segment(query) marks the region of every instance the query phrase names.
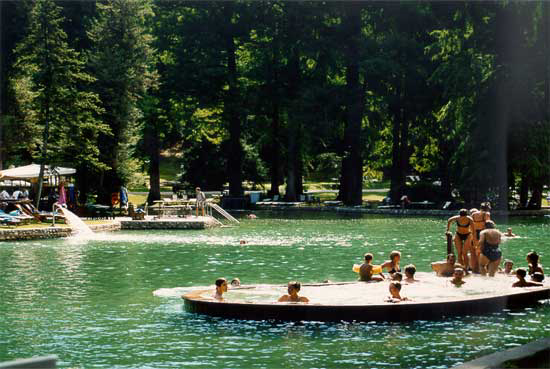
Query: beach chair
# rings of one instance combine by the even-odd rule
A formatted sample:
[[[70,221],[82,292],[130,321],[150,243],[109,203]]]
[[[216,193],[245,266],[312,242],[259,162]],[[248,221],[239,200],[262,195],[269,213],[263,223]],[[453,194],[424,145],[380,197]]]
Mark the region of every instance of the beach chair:
[[[1,210],[0,211],[0,224],[5,225],[14,225],[16,226],[20,224],[21,222],[20,220],[15,217],[8,214]]]

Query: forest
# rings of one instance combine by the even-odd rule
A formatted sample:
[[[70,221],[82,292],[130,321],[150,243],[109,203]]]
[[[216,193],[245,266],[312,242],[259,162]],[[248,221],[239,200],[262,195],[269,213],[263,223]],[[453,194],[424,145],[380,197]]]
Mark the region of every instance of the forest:
[[[83,202],[92,194],[103,202],[122,185],[131,185],[136,173],[144,172],[148,175],[149,201],[161,198],[159,164],[168,151],[177,159],[181,188],[227,189],[231,197],[243,196],[244,189],[261,184],[270,193],[294,202],[304,191],[304,179],[322,181],[336,178],[339,199],[348,206],[361,205],[364,183],[374,179],[389,181],[389,196],[397,202],[404,193],[416,200],[442,201],[454,198],[473,206],[488,200],[499,210],[511,207],[540,208],[550,180],[550,1],[423,1],[353,2],[252,1],[104,0],[100,1],[4,0],[0,1],[1,35],[0,169],[33,162],[77,168],[76,184]],[[422,179],[412,185],[406,181],[410,174]]]

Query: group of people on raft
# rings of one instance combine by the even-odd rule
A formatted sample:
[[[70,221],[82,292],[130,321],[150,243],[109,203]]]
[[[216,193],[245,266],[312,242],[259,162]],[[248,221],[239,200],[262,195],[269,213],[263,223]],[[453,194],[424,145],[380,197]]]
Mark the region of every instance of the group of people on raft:
[[[439,277],[452,277],[449,282],[458,288],[465,283],[464,279],[470,272],[493,276],[498,272],[508,275],[515,275],[518,280],[511,287],[526,287],[541,286],[544,279],[544,272],[542,266],[539,262],[539,255],[534,251],[527,254],[526,259],[529,269],[521,268],[513,269],[513,261],[505,260],[501,269],[500,265],[502,253],[499,247],[503,237],[517,237],[509,227],[506,233],[501,233],[490,218],[490,203],[482,203],[480,209],[461,209],[458,216],[449,217],[445,234],[450,235],[450,226],[455,222],[456,228],[454,239],[457,255],[452,253],[448,254],[446,260],[431,263],[431,268]],[[389,259],[380,265],[372,265],[373,254],[367,252],[364,256],[364,263],[353,269],[359,273],[359,281],[370,282],[380,282],[388,279],[384,276],[383,272],[389,272],[389,296],[385,298],[387,302],[397,302],[410,300],[400,294],[402,283],[409,284],[420,281],[415,279],[416,267],[412,263],[404,267],[404,279],[400,269],[401,252],[393,250],[389,255]],[[279,298],[277,302],[309,302],[308,298],[298,295],[301,288],[300,282],[292,281],[288,283],[288,293]],[[228,291],[228,284],[226,278],[217,278],[216,283],[216,291],[214,298],[223,301],[223,293]],[[231,282],[231,286],[240,286],[238,278]],[[526,280],[527,274],[531,277],[530,281]]]

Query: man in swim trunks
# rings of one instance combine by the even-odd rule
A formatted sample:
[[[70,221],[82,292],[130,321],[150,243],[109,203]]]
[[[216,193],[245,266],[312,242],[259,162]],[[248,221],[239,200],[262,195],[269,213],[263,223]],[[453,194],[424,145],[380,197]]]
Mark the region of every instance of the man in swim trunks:
[[[305,302],[305,303],[309,302],[309,299],[305,297],[301,297],[297,295],[300,290],[301,286],[300,282],[292,281],[288,283],[288,295],[284,295],[279,298],[277,302]]]
[[[214,298],[219,300],[223,300],[223,292],[227,292],[228,288],[227,281],[225,278],[218,278],[215,282],[216,287],[216,291],[214,297]]]
[[[490,220],[490,203],[486,202],[481,204],[481,210],[474,212],[471,216],[474,221],[474,227],[475,231],[473,235],[473,240],[474,248],[472,252],[471,261],[471,267],[474,272],[479,272],[479,263],[480,247],[479,240],[481,231],[485,228],[485,222]]]
[[[447,257],[446,261],[442,261],[436,262],[431,263],[431,268],[436,272],[437,276],[445,277],[449,277],[453,275],[454,274],[454,270],[456,266],[460,266],[455,263],[456,259],[454,254],[448,254]]]
[[[494,276],[499,266],[502,255],[502,253],[499,247],[501,240],[502,233],[497,230],[494,222],[490,220],[486,222],[485,229],[480,234],[480,254],[479,261],[480,271],[482,275],[486,275],[488,271],[489,276]]]
[[[359,280],[368,282],[369,281],[380,281],[384,280],[384,276],[381,272],[379,277],[374,277],[373,274],[373,264],[372,266],[373,255],[370,253],[366,253],[364,256],[365,262],[360,266],[359,273]]]
[[[472,243],[472,236],[474,232],[474,221],[468,214],[468,209],[461,209],[458,216],[449,217],[445,234],[448,234],[450,229],[451,223],[456,222],[456,232],[454,237],[454,241],[457,252],[457,256],[458,262],[462,264],[466,268],[468,268],[469,262],[468,254]]]

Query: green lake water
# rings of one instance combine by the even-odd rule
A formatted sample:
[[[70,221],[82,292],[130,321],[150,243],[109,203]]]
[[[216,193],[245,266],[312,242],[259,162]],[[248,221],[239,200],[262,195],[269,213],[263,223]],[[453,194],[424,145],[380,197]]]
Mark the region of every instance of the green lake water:
[[[240,278],[243,284],[268,283],[286,284],[290,279],[303,282],[350,281],[358,276],[351,271],[352,264],[361,262],[363,253],[373,252],[375,264],[382,262],[394,248],[403,252],[401,266],[414,262],[419,271],[429,271],[429,262],[444,259],[446,248],[444,233],[447,219],[415,217],[407,218],[374,216],[352,217],[306,213],[278,214],[258,213],[259,219],[242,221],[240,227],[193,231],[128,231],[102,234],[93,240],[63,239],[0,243],[0,361],[50,354],[59,355],[59,368],[268,368],[297,367],[446,368],[480,356],[550,336],[550,304],[514,311],[506,311],[485,316],[469,316],[431,322],[421,321],[403,324],[381,323],[263,322],[228,320],[186,313],[181,298],[153,296],[157,289],[209,285],[219,276]],[[548,264],[550,220],[546,218],[513,218],[506,220],[496,220],[501,231],[510,226],[523,237],[507,241],[502,247],[504,257],[515,261],[515,267],[526,265],[525,256],[530,250],[538,250],[543,264]]]

